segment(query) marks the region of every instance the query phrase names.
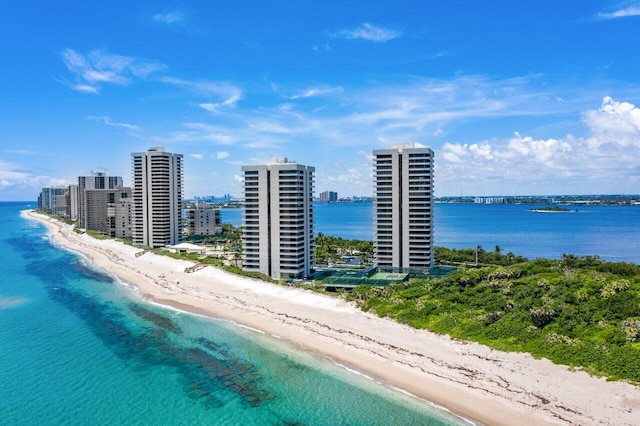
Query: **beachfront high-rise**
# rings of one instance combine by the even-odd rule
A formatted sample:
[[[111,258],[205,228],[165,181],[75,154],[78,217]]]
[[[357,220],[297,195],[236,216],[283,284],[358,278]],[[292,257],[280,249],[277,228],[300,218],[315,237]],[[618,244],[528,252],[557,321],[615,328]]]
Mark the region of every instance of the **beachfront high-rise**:
[[[38,198],[38,208],[43,210],[48,213],[53,214],[58,214],[62,215],[66,214],[66,204],[64,197],[69,187],[59,186],[61,187],[47,187],[43,188]]]
[[[132,238],[135,245],[147,246],[152,248],[178,244],[182,241],[182,218],[181,214],[183,201],[183,155],[166,152],[164,148],[156,147],[140,153],[132,153]]]
[[[303,278],[309,275],[315,263],[314,251],[315,247],[314,234],[313,203],[314,184],[313,177],[315,168],[291,162],[284,158],[274,158],[268,165],[243,166],[245,207],[244,222],[245,226],[244,243],[244,255],[243,270],[260,272],[275,279],[288,278]]]
[[[131,227],[131,188],[125,187],[119,187],[114,189],[89,189],[85,190],[86,213],[86,229],[101,232],[111,237],[132,238]]]
[[[378,266],[398,268],[429,268],[433,261],[433,197],[433,152],[430,148],[411,143],[395,144],[391,149],[373,150],[374,160],[375,226],[375,257]]]
[[[78,190],[77,195],[78,199],[77,203],[78,215],[78,228],[87,229],[87,213],[86,190],[103,189],[113,189],[123,186],[123,179],[119,176],[107,176],[106,172],[98,172],[92,171],[91,176],[78,176]]]

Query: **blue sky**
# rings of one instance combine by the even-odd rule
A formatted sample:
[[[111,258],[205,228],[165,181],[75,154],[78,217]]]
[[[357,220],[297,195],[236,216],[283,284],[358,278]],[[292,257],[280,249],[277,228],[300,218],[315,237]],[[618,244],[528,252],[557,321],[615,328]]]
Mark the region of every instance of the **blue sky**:
[[[341,196],[372,194],[371,151],[400,142],[417,142],[432,148],[436,153],[435,195],[470,195],[640,193],[640,1],[338,1],[166,1],[52,2],[4,1],[0,29],[0,200],[34,200],[43,186],[69,184],[93,170],[105,170],[130,184],[130,154],[156,145],[185,155],[185,196],[241,194],[240,167],[246,164],[261,164],[278,155],[316,167],[316,191],[334,190]]]

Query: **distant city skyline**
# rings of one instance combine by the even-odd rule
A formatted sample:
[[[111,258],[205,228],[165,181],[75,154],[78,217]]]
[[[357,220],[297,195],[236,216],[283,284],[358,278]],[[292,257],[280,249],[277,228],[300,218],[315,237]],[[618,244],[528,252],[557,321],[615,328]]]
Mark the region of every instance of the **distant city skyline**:
[[[315,167],[316,192],[334,191],[343,196],[372,196],[372,150],[415,141],[434,150],[434,193],[436,197],[563,194],[630,194],[640,192],[640,59],[633,49],[640,43],[640,0],[566,2],[536,1],[421,2],[413,0],[298,3],[294,1],[212,3],[203,1],[139,4],[117,0],[107,3],[71,1],[56,6],[30,0],[4,4],[0,28],[0,66],[4,72],[0,90],[0,201],[35,200],[42,188],[69,184],[96,169],[122,178],[131,186],[130,154],[156,145],[184,155],[184,198],[214,194],[242,195],[241,165],[266,163],[271,157],[283,157]]]

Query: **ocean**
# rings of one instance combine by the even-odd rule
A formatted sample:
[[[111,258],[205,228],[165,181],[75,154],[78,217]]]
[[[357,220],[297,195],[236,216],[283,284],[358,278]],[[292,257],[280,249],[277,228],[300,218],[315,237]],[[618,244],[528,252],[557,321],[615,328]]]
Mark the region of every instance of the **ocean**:
[[[317,353],[306,351],[290,343],[232,323],[185,313],[148,303],[133,288],[96,269],[82,257],[56,247],[47,239],[45,226],[20,218],[19,213],[34,203],[0,203],[0,248],[3,257],[0,267],[0,421],[3,425],[69,424],[134,425],[140,424],[275,425],[446,425],[465,424],[459,418],[338,364]]]
[[[531,211],[540,205],[500,204],[434,204],[434,245],[452,248],[466,248],[480,246],[491,252],[498,245],[503,253],[512,252],[530,259],[541,258],[561,258],[564,253],[585,256],[597,255],[609,261],[624,261],[640,264],[640,206],[569,206],[570,212],[556,213],[544,213]],[[342,203],[328,204],[316,203],[314,212],[316,232],[343,238],[373,240],[373,203]],[[237,226],[242,225],[242,209],[222,209],[222,221]]]

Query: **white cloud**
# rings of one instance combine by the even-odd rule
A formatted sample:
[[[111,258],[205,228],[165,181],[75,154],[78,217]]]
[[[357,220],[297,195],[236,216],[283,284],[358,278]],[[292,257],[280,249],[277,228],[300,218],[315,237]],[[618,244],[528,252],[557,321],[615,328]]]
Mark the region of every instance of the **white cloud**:
[[[612,12],[604,13],[599,13],[597,16],[602,19],[611,19],[627,17],[636,16],[640,16],[640,4],[635,4],[625,8],[619,9]]]
[[[343,93],[343,88],[339,86],[335,87],[325,86],[320,86],[316,87],[308,88],[300,92],[290,96],[282,96],[287,99],[294,100],[303,98],[307,98],[326,95],[336,93]]]
[[[184,130],[175,131],[166,136],[152,136],[151,139],[155,141],[167,144],[175,144],[201,142],[205,142],[214,145],[232,145],[238,143],[238,138],[233,134],[234,132],[230,129],[215,126],[204,123],[193,122],[191,123],[183,123]]]
[[[624,147],[634,146],[640,146],[640,109],[628,102],[617,102],[608,96],[603,99],[600,109],[596,110],[590,110],[583,113],[583,119],[586,125],[591,129],[592,137],[590,140],[590,145],[598,148],[605,144],[610,145],[616,145]]]
[[[44,175],[35,175],[29,170],[24,169],[19,165],[0,159],[0,191],[10,191],[15,189],[24,190],[31,190],[39,192],[44,187],[65,185],[69,185],[65,180]],[[0,196],[3,200],[6,197]]]
[[[320,51],[331,52],[332,49],[331,48],[329,44],[325,44],[321,45],[314,45],[312,48],[313,51],[316,52]]]
[[[228,158],[230,155],[230,153],[226,151],[220,151],[216,153],[216,159],[220,160],[223,159]]]
[[[522,189],[535,184],[545,186],[535,192],[548,193],[559,187],[576,188],[575,193],[586,192],[577,187],[600,177],[603,186],[614,177],[636,179],[639,171],[629,162],[640,155],[631,155],[631,146],[640,142],[638,110],[633,104],[605,98],[599,108],[587,110],[582,106],[585,99],[597,99],[588,87],[573,88],[553,86],[543,75],[532,75],[498,80],[483,76],[457,75],[449,79],[409,77],[399,81],[377,81],[323,98],[322,109],[316,103],[291,101],[282,105],[282,94],[302,95],[306,91],[278,84],[276,90],[268,90],[275,85],[268,81],[264,90],[272,95],[256,107],[248,103],[237,104],[233,114],[224,109],[225,114],[207,120],[185,123],[179,129],[150,139],[172,145],[233,146],[233,158],[247,160],[248,155],[267,158],[273,155],[292,157],[316,166],[319,173],[332,153],[339,152],[358,158],[358,153],[402,141],[419,141],[434,148],[436,158],[438,195],[460,194],[457,184],[491,193],[494,188],[506,188],[509,193],[524,193]],[[359,163],[344,166],[336,177],[326,177],[341,182],[337,188],[355,188],[355,181],[341,179],[351,169],[360,170],[362,194],[370,191],[368,164],[360,156]],[[508,137],[528,117],[539,117],[536,122],[551,119],[560,115],[564,121]],[[585,126],[578,138],[553,129],[562,128],[577,132],[576,123],[566,117],[582,117]],[[214,110],[219,112],[225,98],[219,90]],[[634,93],[623,87],[617,87],[618,92]],[[485,136],[476,137],[475,127]],[[332,87],[319,84],[313,87]]]
[[[460,75],[448,80],[411,77],[397,82],[377,81],[364,88],[353,88],[345,96],[341,87],[318,84],[301,92],[268,81],[269,88],[274,88],[273,106],[266,105],[249,108],[237,106],[237,112],[231,113],[221,107],[223,102],[201,104],[200,108],[220,114],[214,125],[204,122],[183,123],[183,128],[152,139],[169,144],[206,142],[212,145],[234,145],[246,149],[268,149],[272,152],[302,144],[310,146],[325,146],[329,149],[367,146],[381,142],[386,145],[405,140],[419,141],[428,143],[441,134],[456,134],[447,127],[455,123],[495,119],[505,117],[520,117],[570,112],[573,107],[579,113],[571,97],[560,106],[555,100],[556,91],[544,84],[540,76],[535,75],[499,80],[493,80],[483,76]],[[318,88],[334,94],[324,98],[320,109],[317,104],[299,103],[279,103],[283,93],[298,93],[294,96],[318,94]],[[234,85],[220,83],[211,85],[219,95],[233,93]],[[165,78],[165,82],[188,86],[194,83]]]
[[[542,193],[559,192],[570,193],[600,192],[614,193],[622,191],[632,192],[632,188],[640,183],[640,168],[636,162],[640,154],[640,109],[627,102],[617,102],[605,96],[599,109],[584,111],[583,120],[588,127],[588,135],[580,138],[569,135],[559,138],[537,139],[517,133],[506,141],[498,139],[471,144],[446,143],[442,148],[436,151],[437,178],[446,193],[455,193],[456,186],[479,188],[486,194],[491,194],[491,188],[511,187],[514,193],[536,193],[536,189],[545,189]]]
[[[361,39],[376,42],[385,42],[401,36],[401,33],[396,31],[374,26],[368,23],[364,23],[356,28],[351,30],[347,29],[341,30],[331,34],[335,37],[340,37],[348,39]]]
[[[78,84],[70,86],[75,90],[83,93],[87,93],[98,94],[99,92],[99,88],[97,87],[92,86],[83,84]]]
[[[373,163],[374,156],[373,155],[371,152],[363,151],[365,150],[362,150],[358,151],[358,154],[366,159],[368,163],[372,165]]]
[[[267,120],[259,120],[261,121],[256,121],[249,124],[249,127],[257,132],[262,133],[288,134],[292,131],[287,127],[280,124],[276,122]]]
[[[205,97],[216,97],[222,100],[217,103],[203,103],[198,105],[206,110],[213,110],[222,106],[235,106],[237,102],[243,98],[243,93],[239,88],[227,82],[215,82],[203,80],[192,81],[173,77],[162,77],[159,81],[179,87],[189,89],[197,95]]]
[[[164,24],[170,25],[183,24],[185,21],[185,12],[180,10],[175,10],[168,12],[162,13],[158,13],[152,16],[153,21]]]
[[[121,122],[112,122],[109,116],[86,116],[87,119],[92,121],[101,122],[106,125],[113,127],[120,127],[125,128],[131,130],[140,130],[139,126],[133,124]]]
[[[103,84],[110,84],[125,85],[130,83],[133,78],[146,78],[151,74],[166,69],[166,65],[152,61],[108,53],[104,50],[94,50],[85,55],[80,54],[72,49],[66,49],[60,54],[68,70],[74,74],[77,83],[70,86],[79,92],[98,94]]]
[[[203,154],[197,153],[195,154],[190,154],[191,157],[201,160],[204,158]]]

